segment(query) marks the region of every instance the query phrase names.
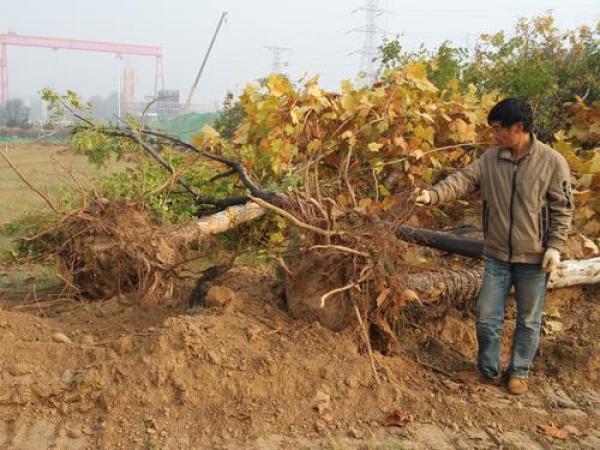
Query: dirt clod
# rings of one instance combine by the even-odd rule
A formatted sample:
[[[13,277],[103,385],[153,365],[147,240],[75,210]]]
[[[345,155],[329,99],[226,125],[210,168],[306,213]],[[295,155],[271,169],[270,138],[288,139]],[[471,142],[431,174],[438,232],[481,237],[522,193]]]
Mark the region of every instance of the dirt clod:
[[[59,343],[68,344],[72,344],[72,340],[67,336],[63,333],[57,332],[52,335],[52,339],[56,342]]]
[[[212,286],[208,291],[205,298],[205,305],[208,307],[221,307],[230,304],[234,305],[239,304],[240,300],[239,296],[231,289],[226,287],[220,286]]]

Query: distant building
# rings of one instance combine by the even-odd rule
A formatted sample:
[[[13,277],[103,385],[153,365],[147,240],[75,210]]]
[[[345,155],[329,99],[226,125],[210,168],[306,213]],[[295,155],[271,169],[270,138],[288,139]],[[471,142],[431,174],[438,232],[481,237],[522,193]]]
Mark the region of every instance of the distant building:
[[[180,97],[180,90],[163,90],[158,91],[158,98],[156,111],[159,119],[171,119],[175,117],[179,114],[181,110]]]

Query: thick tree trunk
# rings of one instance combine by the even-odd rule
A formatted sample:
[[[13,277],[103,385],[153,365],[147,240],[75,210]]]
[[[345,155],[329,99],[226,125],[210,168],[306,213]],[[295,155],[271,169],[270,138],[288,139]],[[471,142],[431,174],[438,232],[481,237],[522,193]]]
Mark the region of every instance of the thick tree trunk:
[[[581,260],[568,260],[561,263],[556,271],[552,273],[549,282],[549,288],[558,288],[579,285],[584,285],[600,283],[600,257]]]
[[[446,298],[454,302],[465,301],[475,296],[478,291],[484,269],[464,269],[452,271],[444,270],[408,276],[402,281],[406,288],[419,292],[423,297],[422,302],[436,302]],[[425,229],[420,229],[401,225],[396,232],[398,238],[404,240],[448,252],[472,258],[478,259],[483,257],[483,241]],[[564,261],[552,274],[548,285],[549,289],[579,285],[600,283],[600,258],[591,258],[593,259]]]
[[[469,301],[477,295],[483,274],[483,268],[478,269],[445,270],[435,271],[430,271],[419,274],[408,275],[400,282],[403,286],[416,292],[423,303],[436,303],[444,299],[454,303]],[[561,263],[557,270],[552,273],[548,285],[549,289],[600,283],[600,257],[583,260],[568,260]]]

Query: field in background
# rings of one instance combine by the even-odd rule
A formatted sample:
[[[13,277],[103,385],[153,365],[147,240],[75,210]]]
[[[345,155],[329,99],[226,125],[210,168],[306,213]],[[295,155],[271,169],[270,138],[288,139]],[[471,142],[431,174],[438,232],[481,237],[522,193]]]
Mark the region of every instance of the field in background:
[[[51,197],[55,195],[63,188],[67,186],[68,175],[53,158],[59,161],[78,178],[83,185],[90,183],[86,180],[109,174],[127,165],[123,162],[112,162],[106,168],[98,169],[87,161],[86,157],[75,154],[67,145],[62,145],[39,143],[11,143],[0,146],[0,151],[6,151],[10,159],[28,181],[38,188],[47,189]],[[29,188],[25,184],[3,158],[0,158],[0,226],[10,222],[29,212],[45,211],[50,209],[45,201]],[[0,252],[6,250],[9,245],[9,238],[0,234]]]

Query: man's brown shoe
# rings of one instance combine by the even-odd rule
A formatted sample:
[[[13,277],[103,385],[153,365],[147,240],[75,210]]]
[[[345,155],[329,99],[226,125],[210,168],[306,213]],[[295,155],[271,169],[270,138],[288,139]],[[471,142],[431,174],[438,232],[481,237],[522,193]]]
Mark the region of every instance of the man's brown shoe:
[[[501,377],[497,377],[495,378],[489,377],[481,373],[478,374],[478,379],[479,383],[487,385],[498,386],[502,385],[501,384]]]
[[[508,382],[507,387],[508,392],[514,395],[522,395],[528,391],[527,379],[519,377],[510,377]]]

